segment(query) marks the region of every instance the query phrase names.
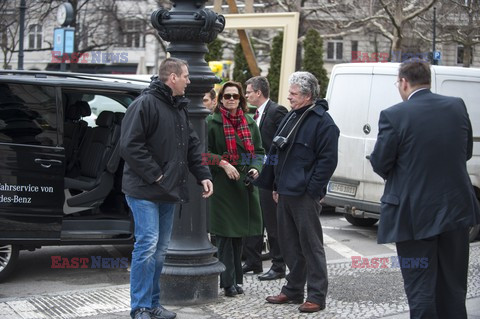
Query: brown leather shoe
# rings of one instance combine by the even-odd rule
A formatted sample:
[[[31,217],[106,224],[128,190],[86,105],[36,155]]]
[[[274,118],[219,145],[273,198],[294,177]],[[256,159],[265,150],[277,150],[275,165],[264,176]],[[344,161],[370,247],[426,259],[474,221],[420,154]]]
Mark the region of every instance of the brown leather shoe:
[[[325,309],[325,305],[319,305],[315,303],[308,301],[307,301],[304,303],[298,308],[300,312],[306,312],[308,313],[317,312]]]
[[[274,296],[268,296],[266,299],[267,302],[274,304],[284,304],[288,303],[293,304],[300,304],[303,302],[303,298],[299,299],[290,299],[289,297],[282,293],[278,294],[280,295]]]

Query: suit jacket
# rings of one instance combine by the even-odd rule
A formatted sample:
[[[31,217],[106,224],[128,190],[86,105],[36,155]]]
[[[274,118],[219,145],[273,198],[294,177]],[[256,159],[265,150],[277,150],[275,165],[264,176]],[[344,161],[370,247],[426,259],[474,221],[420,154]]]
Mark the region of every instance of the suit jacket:
[[[444,232],[463,228],[480,223],[480,209],[466,167],[466,161],[471,158],[473,145],[471,124],[463,99],[432,94],[428,89],[417,92],[407,101],[400,103],[381,112],[379,122],[379,132],[374,150],[370,159],[374,171],[386,180],[385,190],[381,200],[381,212],[378,233],[378,243],[397,242],[427,238]]]
[[[269,100],[266,105],[263,111],[259,127],[261,134],[263,147],[267,153],[269,151],[276,131],[280,123],[288,111],[284,106],[279,105],[271,100]]]

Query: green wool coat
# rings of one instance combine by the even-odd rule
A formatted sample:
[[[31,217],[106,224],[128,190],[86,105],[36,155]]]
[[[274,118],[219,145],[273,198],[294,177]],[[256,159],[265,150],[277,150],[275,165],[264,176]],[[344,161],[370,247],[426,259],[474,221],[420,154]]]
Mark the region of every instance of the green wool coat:
[[[214,193],[210,198],[210,233],[226,237],[241,237],[257,235],[261,235],[263,231],[263,226],[262,215],[259,200],[258,187],[254,187],[252,192],[245,186],[244,181],[246,174],[253,167],[260,172],[263,162],[262,158],[266,153],[262,147],[260,131],[254,120],[250,117],[246,116],[249,129],[250,130],[257,158],[254,160],[247,160],[246,151],[240,138],[236,134],[237,147],[237,151],[240,156],[239,162],[235,166],[240,174],[240,179],[237,181],[229,179],[224,170],[218,166],[222,155],[227,153],[221,113],[213,113],[207,117],[208,143],[208,164],[213,177]]]

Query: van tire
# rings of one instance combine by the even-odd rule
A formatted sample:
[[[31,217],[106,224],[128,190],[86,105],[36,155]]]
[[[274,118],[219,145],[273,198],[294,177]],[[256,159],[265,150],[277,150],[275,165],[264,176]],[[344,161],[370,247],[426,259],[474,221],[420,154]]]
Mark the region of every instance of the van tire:
[[[362,218],[354,217],[350,214],[344,214],[345,219],[351,224],[355,226],[367,227],[372,226],[376,223],[377,223],[378,219],[372,218]]]
[[[0,282],[2,282],[8,278],[12,271],[13,271],[19,256],[19,248],[15,245],[0,245]]]

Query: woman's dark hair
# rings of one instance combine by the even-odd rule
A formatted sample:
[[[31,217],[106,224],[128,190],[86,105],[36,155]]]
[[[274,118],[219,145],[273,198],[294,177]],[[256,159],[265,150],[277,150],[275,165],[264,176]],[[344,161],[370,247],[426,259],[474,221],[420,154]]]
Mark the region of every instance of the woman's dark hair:
[[[219,108],[223,105],[222,102],[224,92],[227,87],[236,87],[238,90],[240,96],[239,101],[239,105],[238,107],[242,109],[244,113],[248,113],[248,108],[246,99],[243,92],[242,86],[240,83],[233,81],[229,81],[224,83],[219,92],[218,95],[217,103],[214,109],[214,112],[220,112]]]

